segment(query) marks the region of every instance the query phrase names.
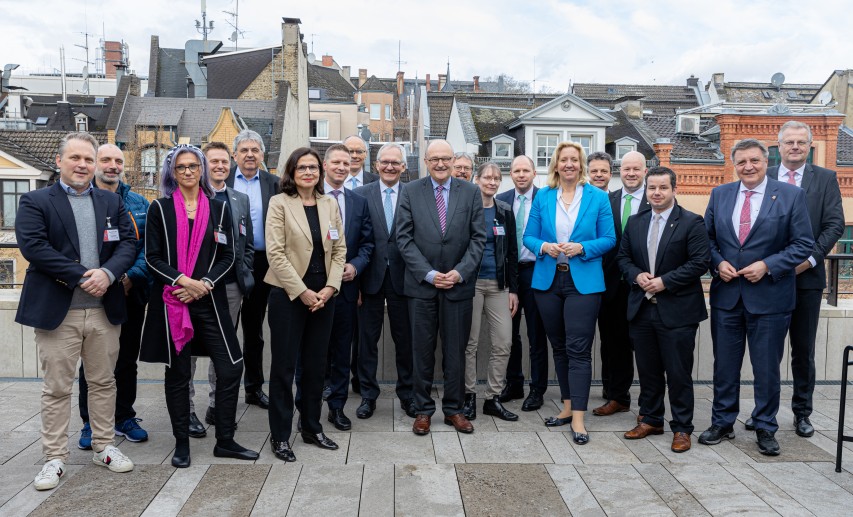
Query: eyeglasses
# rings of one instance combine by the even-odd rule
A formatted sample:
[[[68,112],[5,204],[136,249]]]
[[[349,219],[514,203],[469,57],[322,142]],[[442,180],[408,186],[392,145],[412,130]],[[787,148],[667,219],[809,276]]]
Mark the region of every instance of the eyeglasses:
[[[433,158],[428,158],[427,161],[431,164],[435,165],[439,163],[439,162],[450,163],[454,160],[454,157],[431,157]]]
[[[468,166],[456,165],[455,167],[454,165],[454,170],[459,171],[468,172],[472,172],[473,168]]]
[[[313,174],[319,172],[319,169],[320,170],[318,165],[302,165],[296,167],[296,171],[300,173],[309,173],[309,172]]]
[[[349,154],[362,155],[366,153],[366,150],[356,149],[348,149]]]
[[[393,168],[399,167],[403,165],[403,163],[399,161],[380,161],[379,163],[381,167],[395,167]]]
[[[785,141],[781,143],[786,147],[791,148],[796,146],[797,147],[805,147],[807,146],[811,143],[807,141],[792,141],[788,140],[790,141]]]
[[[189,165],[177,165],[174,169],[176,173],[180,174],[184,174],[188,169],[192,173],[198,172],[201,166],[199,163],[194,163]]]

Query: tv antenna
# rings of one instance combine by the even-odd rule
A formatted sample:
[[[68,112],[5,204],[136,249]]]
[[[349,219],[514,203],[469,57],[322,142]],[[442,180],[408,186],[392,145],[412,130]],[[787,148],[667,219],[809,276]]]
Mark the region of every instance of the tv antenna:
[[[311,49],[310,53],[313,54],[314,54],[314,36],[319,35],[315,33],[311,33],[310,35],[311,39]]]
[[[207,22],[206,11],[206,0],[201,0],[201,7],[202,21],[195,20],[195,25],[198,32],[203,35],[204,46],[204,50],[207,51],[207,47],[208,35],[212,31],[214,27],[214,21]]]
[[[90,35],[95,36],[88,33],[86,28],[86,31],[77,33],[84,35],[84,45],[76,44],[74,45],[85,50],[85,60],[77,58],[73,58],[73,59],[84,63],[82,74],[83,82],[82,89],[78,92],[85,95],[89,95],[89,73],[88,75],[89,65],[95,64],[89,60],[89,48],[88,39]]]
[[[401,56],[401,40],[398,40],[398,59],[396,60],[397,66],[397,70],[400,71],[402,70],[402,65],[407,63],[406,61],[402,61]],[[449,62],[448,65],[449,67]]]
[[[222,11],[222,12],[231,16],[233,21],[226,21],[234,30],[228,40],[234,42],[234,50],[236,51],[238,48],[238,40],[240,37],[244,37],[246,31],[240,30],[239,27],[239,0],[235,0],[235,7],[234,11]]]

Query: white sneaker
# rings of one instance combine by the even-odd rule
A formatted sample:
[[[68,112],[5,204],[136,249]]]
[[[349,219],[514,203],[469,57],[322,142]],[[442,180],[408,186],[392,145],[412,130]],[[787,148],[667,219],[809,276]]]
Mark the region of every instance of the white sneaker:
[[[134,467],[133,463],[130,459],[120,452],[116,446],[108,445],[103,451],[94,453],[93,458],[93,462],[98,465],[107,467],[110,471],[121,473],[132,471]]]
[[[55,488],[59,484],[60,478],[65,474],[65,465],[62,460],[56,459],[50,461],[45,464],[38,475],[34,478],[34,485],[37,490],[47,490]]]

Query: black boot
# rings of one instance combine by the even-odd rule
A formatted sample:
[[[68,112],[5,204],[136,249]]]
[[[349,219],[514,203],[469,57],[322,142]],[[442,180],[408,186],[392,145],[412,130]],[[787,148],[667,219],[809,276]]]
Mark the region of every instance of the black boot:
[[[462,410],[463,415],[469,420],[476,420],[476,393],[465,393],[465,399]]]

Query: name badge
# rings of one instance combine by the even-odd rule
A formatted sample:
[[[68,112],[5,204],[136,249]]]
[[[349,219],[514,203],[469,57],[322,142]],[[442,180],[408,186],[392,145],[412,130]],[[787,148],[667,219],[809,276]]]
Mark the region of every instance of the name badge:
[[[495,236],[504,236],[506,235],[505,228],[502,226],[494,226],[493,228],[493,232]]]
[[[104,235],[103,242],[115,242],[120,240],[119,234],[119,230],[114,228],[109,228],[104,230]]]
[[[247,231],[246,230],[246,226],[240,222],[239,229],[241,235],[246,236]]]
[[[219,231],[215,231],[214,234],[216,241],[218,244],[227,245],[227,237],[224,232]]]
[[[337,228],[329,228],[328,233],[328,239],[331,240],[338,240],[339,238],[339,233]]]

